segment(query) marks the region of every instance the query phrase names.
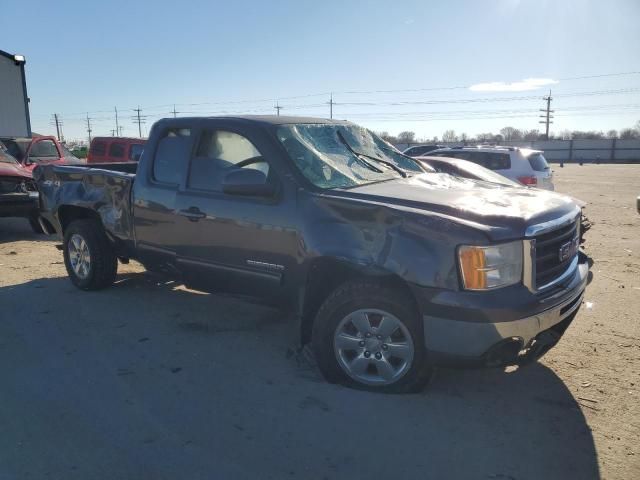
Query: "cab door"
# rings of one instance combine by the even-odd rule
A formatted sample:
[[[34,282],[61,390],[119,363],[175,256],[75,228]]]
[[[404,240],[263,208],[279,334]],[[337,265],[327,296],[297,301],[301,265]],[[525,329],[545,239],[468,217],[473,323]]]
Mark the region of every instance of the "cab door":
[[[179,188],[184,180],[192,147],[191,128],[166,128],[159,136],[155,150],[146,161],[150,163],[145,171],[138,172],[134,186],[133,211],[137,258],[149,269],[176,272],[176,254],[179,244],[182,240],[180,219],[177,213],[176,196]]]
[[[178,192],[176,202],[179,220],[178,262],[188,284],[207,290],[224,291],[262,297],[278,297],[283,294],[289,272],[293,270],[297,248],[297,235],[293,224],[295,199],[286,198],[286,192],[279,188],[280,182],[268,153],[259,147],[259,142],[252,139],[251,132],[240,129],[229,129],[228,125],[210,122],[200,131],[184,187]],[[225,178],[229,174],[244,169],[252,169],[263,174],[273,193],[265,195],[248,195],[225,192]]]

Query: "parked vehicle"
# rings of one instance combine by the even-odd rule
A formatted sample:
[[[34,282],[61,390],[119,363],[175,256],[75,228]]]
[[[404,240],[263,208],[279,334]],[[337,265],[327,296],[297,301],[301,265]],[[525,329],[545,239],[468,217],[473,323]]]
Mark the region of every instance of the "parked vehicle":
[[[0,147],[0,217],[23,217],[28,219],[33,230],[37,233],[43,233],[38,221],[38,194],[36,186],[32,178],[31,171],[24,167],[2,147]]]
[[[542,151],[514,147],[484,146],[474,147],[457,147],[440,149],[430,152],[429,156],[437,156],[452,157],[470,161],[485,167],[522,184],[548,190],[554,190],[552,171],[544,156]]]
[[[452,157],[426,156],[415,157],[424,166],[428,166],[441,173],[445,173],[460,177],[491,182],[513,187],[522,187],[522,184],[508,178],[478,164],[473,162]]]
[[[35,136],[32,138],[0,138],[0,142],[4,145],[8,153],[18,160],[22,166],[31,171],[39,164],[82,164],[84,162],[76,157],[53,136]]]
[[[88,154],[87,163],[106,163],[129,162],[137,162],[143,150],[146,140],[138,138],[114,137],[97,137],[92,140]]]
[[[521,364],[536,360],[558,342],[580,307],[587,280],[588,262],[578,248],[580,210],[570,198],[550,192],[456,178],[450,175],[426,172],[415,159],[405,156],[372,133],[349,122],[278,116],[162,119],[154,125],[139,164],[116,164],[105,168],[42,166],[35,174],[41,197],[41,215],[63,240],[64,263],[72,283],[82,290],[95,290],[113,284],[119,260],[137,259],[149,270],[165,272],[196,289],[230,292],[265,298],[295,311],[302,344],[310,343],[319,366],[328,380],[378,391],[413,391],[424,386],[434,365],[457,363],[491,366]]]
[[[406,155],[413,157],[423,156],[429,152],[442,148],[441,146],[433,144],[434,145],[420,145],[409,147],[402,152]]]

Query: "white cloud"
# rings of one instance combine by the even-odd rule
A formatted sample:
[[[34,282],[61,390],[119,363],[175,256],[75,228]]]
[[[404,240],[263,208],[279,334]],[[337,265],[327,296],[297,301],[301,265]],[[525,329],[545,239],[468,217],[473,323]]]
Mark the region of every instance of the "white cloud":
[[[535,90],[547,86],[559,83],[557,80],[546,78],[528,78],[521,81],[508,83],[506,82],[494,82],[475,84],[468,88],[472,91],[479,92],[517,92]]]

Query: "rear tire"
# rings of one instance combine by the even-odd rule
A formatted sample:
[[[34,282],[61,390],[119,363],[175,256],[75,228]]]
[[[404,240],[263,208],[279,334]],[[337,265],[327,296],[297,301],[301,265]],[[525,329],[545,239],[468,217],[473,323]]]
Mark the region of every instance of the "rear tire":
[[[387,393],[408,393],[422,390],[430,378],[432,370],[427,361],[422,324],[412,298],[402,292],[371,281],[353,281],[338,287],[322,304],[314,321],[312,335],[312,347],[319,367],[326,379],[333,383],[339,383],[354,388]]]
[[[73,221],[66,229],[64,235],[63,249],[65,266],[71,282],[81,290],[98,290],[109,286],[115,281],[117,270],[117,258],[101,224],[97,220],[85,219]]]

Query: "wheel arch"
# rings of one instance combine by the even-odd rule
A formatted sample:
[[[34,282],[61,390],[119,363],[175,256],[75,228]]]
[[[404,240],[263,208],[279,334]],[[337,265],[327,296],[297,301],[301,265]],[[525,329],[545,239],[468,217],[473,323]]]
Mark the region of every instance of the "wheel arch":
[[[414,294],[406,281],[397,274],[378,266],[360,265],[346,260],[333,257],[320,257],[313,260],[309,267],[303,296],[300,308],[300,340],[302,345],[309,343],[312,336],[313,323],[317,313],[325,299],[336,289],[347,282],[362,280],[374,281],[380,285],[399,290],[411,300],[413,308],[418,312],[418,304]]]
[[[72,205],[60,205],[57,210],[57,218],[61,228],[61,235],[64,235],[66,229],[74,220],[87,219],[97,220],[102,225],[103,225],[101,217],[96,211],[89,208]]]

